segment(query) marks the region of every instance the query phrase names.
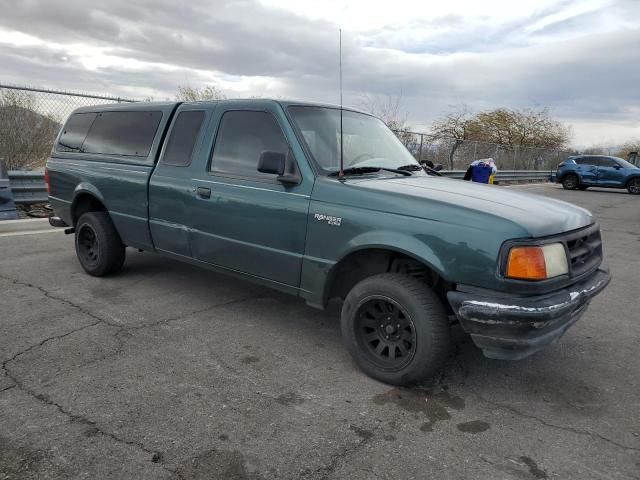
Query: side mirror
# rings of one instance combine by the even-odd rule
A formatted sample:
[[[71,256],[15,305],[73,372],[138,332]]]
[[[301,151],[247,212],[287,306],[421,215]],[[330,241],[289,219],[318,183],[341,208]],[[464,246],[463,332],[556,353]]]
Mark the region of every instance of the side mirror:
[[[614,167],[617,171],[618,170],[622,168],[622,166],[618,164],[615,164]]]
[[[269,151],[263,151],[259,158],[257,170],[262,173],[273,174],[277,175],[277,181],[283,184],[296,185],[300,183],[301,179],[300,175],[287,173],[285,174],[287,162],[287,156],[285,153]]]
[[[279,175],[283,175],[285,171],[286,157],[285,153],[269,151],[263,151],[259,157],[257,170],[262,173]]]

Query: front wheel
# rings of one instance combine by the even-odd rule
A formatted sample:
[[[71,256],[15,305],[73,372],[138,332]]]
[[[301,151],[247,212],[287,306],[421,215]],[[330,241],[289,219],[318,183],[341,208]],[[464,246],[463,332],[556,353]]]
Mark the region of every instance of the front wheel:
[[[370,277],[360,282],[347,295],[342,309],[341,322],[343,338],[356,363],[368,375],[383,382],[394,385],[411,385],[429,379],[443,363],[448,353],[450,337],[448,317],[441,302],[429,287],[415,278],[403,274],[387,273]]]
[[[77,256],[83,269],[90,275],[100,277],[120,270],[125,260],[125,247],[107,212],[98,211],[81,214],[76,225],[75,242]]]
[[[633,178],[628,182],[627,187],[629,193],[636,195],[640,194],[640,178]]]
[[[577,176],[573,174],[567,174],[562,180],[562,185],[564,189],[571,190],[578,188],[579,184],[579,180]]]

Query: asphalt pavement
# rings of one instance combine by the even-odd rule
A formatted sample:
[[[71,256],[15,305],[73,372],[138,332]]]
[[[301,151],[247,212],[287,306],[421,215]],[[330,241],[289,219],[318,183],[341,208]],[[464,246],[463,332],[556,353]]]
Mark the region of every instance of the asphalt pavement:
[[[456,329],[448,362],[432,383],[413,389],[393,388],[368,378],[356,368],[341,342],[337,308],[322,313],[306,306],[301,300],[161,257],[129,249],[124,269],[118,275],[99,279],[85,275],[75,257],[72,237],[58,232],[0,236],[0,479],[409,479],[639,479],[640,470],[640,197],[614,190],[567,191],[550,184],[518,187],[590,208],[601,223],[607,260],[614,275],[612,283],[591,305],[584,317],[556,344],[518,363],[485,359],[464,334]]]

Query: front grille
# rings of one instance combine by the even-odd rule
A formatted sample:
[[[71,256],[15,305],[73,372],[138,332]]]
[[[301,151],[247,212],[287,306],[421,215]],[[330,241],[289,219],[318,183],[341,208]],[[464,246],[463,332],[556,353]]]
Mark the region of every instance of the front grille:
[[[570,273],[572,277],[578,277],[597,268],[602,261],[603,255],[601,236],[598,224],[594,224],[590,226],[580,230],[568,233],[563,239],[568,249],[570,260]]]

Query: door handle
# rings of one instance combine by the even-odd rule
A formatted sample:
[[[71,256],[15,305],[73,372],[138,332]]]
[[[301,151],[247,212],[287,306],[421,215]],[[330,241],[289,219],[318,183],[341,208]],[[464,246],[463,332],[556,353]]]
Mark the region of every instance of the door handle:
[[[210,188],[202,187],[197,187],[196,192],[197,196],[203,198],[207,198],[207,199],[211,197],[211,190]]]

